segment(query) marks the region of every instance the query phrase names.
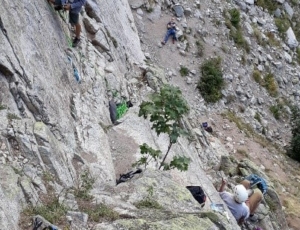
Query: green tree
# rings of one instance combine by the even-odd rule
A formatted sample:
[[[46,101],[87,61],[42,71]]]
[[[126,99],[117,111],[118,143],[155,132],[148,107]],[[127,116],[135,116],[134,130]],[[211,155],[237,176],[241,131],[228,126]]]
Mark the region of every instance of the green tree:
[[[185,99],[183,98],[182,93],[178,87],[171,86],[166,84],[162,86],[159,92],[153,93],[150,97],[151,101],[143,101],[141,105],[140,104],[139,116],[143,116],[146,120],[149,116],[152,123],[152,127],[159,136],[162,132],[168,134],[169,138],[169,143],[167,151],[161,163],[160,162],[159,170],[162,166],[166,170],[173,168],[177,168],[180,170],[187,170],[188,164],[190,161],[190,159],[184,156],[177,158],[174,157],[170,164],[170,165],[165,163],[166,158],[173,144],[177,142],[179,136],[188,134],[180,125],[180,121],[183,117],[183,116],[189,112],[189,108],[187,103]],[[156,153],[154,149],[150,150],[146,150],[148,151]],[[142,162],[148,162],[145,158]]]
[[[290,145],[288,151],[288,155],[300,162],[300,109],[297,107],[293,107],[292,110],[291,122],[292,130],[292,137],[290,143]]]

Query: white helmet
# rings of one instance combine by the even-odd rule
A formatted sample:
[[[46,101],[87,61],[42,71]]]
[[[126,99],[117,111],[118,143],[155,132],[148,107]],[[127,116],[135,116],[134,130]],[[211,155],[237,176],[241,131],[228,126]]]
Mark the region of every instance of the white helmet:
[[[236,202],[241,203],[245,202],[248,198],[248,194],[246,189],[243,185],[239,184],[241,185],[236,185],[234,189],[234,198]]]

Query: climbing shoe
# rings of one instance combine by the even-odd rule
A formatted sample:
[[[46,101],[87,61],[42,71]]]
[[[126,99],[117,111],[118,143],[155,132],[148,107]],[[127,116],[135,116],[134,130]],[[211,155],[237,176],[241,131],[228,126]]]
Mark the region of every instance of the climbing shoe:
[[[249,219],[250,221],[255,223],[258,222],[258,216],[255,214],[251,215],[250,215]]]
[[[72,44],[72,47],[77,47],[78,43],[79,44],[81,40],[82,39],[75,37]]]

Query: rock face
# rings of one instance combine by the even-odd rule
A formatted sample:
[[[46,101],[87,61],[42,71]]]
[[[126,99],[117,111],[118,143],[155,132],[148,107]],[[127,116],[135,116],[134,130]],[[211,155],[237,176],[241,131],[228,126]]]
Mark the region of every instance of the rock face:
[[[265,96],[266,92],[256,87],[246,83],[254,64],[261,71],[274,67],[278,84],[284,93],[291,92],[290,97],[299,99],[299,79],[295,75],[297,67],[286,70],[286,64],[292,64],[293,50],[299,45],[291,27],[287,32],[287,45],[282,44],[286,52],[272,51],[267,56],[260,46],[250,53],[245,62],[252,63],[243,69],[240,65],[230,69],[231,63],[241,59],[242,52],[236,49],[225,64],[228,87],[221,93],[228,96],[217,105],[206,105],[198,95],[189,99],[192,109],[191,114],[182,120],[182,125],[190,134],[190,139],[181,136],[172,147],[168,157],[184,155],[191,159],[188,172],[173,170],[166,172],[157,170],[156,163],[150,162],[147,170],[129,181],[116,186],[116,177],[132,169],[132,164],[141,157],[139,145],[145,143],[164,152],[168,150],[169,137],[162,134],[158,136],[151,128],[151,122],[138,116],[139,105],[151,92],[159,90],[160,86],[176,76],[177,69],[168,69],[167,74],[162,66],[148,63],[158,57],[145,52],[140,39],[145,31],[142,19],[147,11],[147,20],[153,22],[161,17],[162,10],[173,8],[184,30],[177,31],[181,35],[186,32],[196,38],[200,36],[210,45],[226,51],[225,45],[221,47],[216,38],[208,40],[207,36],[220,36],[220,41],[225,41],[228,36],[228,29],[223,24],[222,11],[232,2],[221,5],[221,1],[204,1],[214,10],[200,11],[202,2],[196,1],[194,6],[181,1],[103,0],[87,0],[79,19],[82,26],[81,42],[78,48],[72,48],[69,43],[74,35],[65,20],[65,13],[57,13],[47,1],[14,1],[2,0],[0,10],[0,175],[0,229],[29,229],[30,218],[23,211],[27,208],[45,206],[47,199],[57,201],[67,209],[62,216],[69,220],[58,227],[84,230],[90,228],[89,209],[82,210],[80,195],[93,204],[105,204],[119,215],[119,220],[97,219],[96,229],[240,229],[230,211],[226,208],[227,216],[211,210],[210,203],[223,203],[214,184],[221,179],[213,170],[221,163],[220,169],[230,176],[238,175],[239,169],[249,173],[255,171],[246,162],[230,161],[228,149],[233,150],[232,139],[227,138],[228,143],[225,147],[218,138],[209,134],[199,126],[198,114],[226,107],[233,93],[246,109],[246,120],[258,111],[264,116],[261,123],[251,120],[250,124],[260,133],[269,121],[263,107],[267,103],[276,101]],[[244,25],[250,37],[254,32],[251,24],[255,22],[263,30],[274,32],[271,17],[254,5],[255,1],[246,0],[239,3],[244,12]],[[272,215],[266,213],[265,229],[286,229],[287,226],[276,191],[271,189],[269,196],[275,199],[279,207]],[[113,97],[118,104],[130,99],[134,104],[115,126],[110,121],[109,102]],[[184,186],[199,185],[203,187],[208,198],[203,210]],[[198,55],[190,54],[190,44],[183,42],[178,45],[178,51],[184,59]],[[204,28],[206,16],[215,19],[220,28],[212,27],[211,31]],[[185,81],[193,88],[198,73],[195,69],[189,72]],[[146,200],[156,201],[160,208],[141,208],[138,204]],[[266,135],[269,139],[276,139],[280,134],[272,126]],[[195,29],[188,28],[186,17],[197,20]],[[80,83],[73,77],[75,68],[81,77]],[[294,13],[289,5],[284,7],[291,18]],[[138,21],[133,17],[132,10],[137,10]],[[58,224],[49,222],[41,216],[36,216],[48,224]],[[293,83],[293,91],[289,90],[289,82]],[[88,194],[81,194],[83,187]],[[280,220],[280,225],[275,222],[276,217]],[[268,209],[265,203],[261,210]],[[227,45],[233,47],[231,39]],[[254,39],[247,36],[249,43]],[[262,36],[263,41],[267,40],[267,36]],[[287,71],[283,76],[280,71]]]

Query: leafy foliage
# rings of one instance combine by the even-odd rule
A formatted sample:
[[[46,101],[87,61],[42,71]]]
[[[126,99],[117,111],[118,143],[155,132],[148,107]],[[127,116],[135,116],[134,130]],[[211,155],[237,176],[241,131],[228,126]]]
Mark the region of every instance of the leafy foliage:
[[[171,164],[163,164],[164,170],[177,169],[180,171],[187,171],[189,163],[190,163],[191,159],[187,157],[183,156],[174,156],[173,160],[169,163]]]
[[[159,150],[155,150],[149,146],[145,143],[142,144],[144,145],[140,145],[140,153],[143,155],[137,162],[133,164],[133,166],[137,166],[144,165],[145,169],[149,163],[152,159],[157,162],[159,158],[161,155],[161,151]]]
[[[289,150],[288,148],[288,153],[291,157],[300,162],[300,109],[297,107],[293,107],[292,110],[291,122],[292,132],[292,137],[290,143]]]
[[[223,76],[221,69],[221,59],[220,57],[218,58],[214,58],[207,61],[202,64],[201,69],[202,76],[199,81],[197,87],[205,101],[214,103],[223,97],[222,96],[221,91],[224,85],[224,81]]]
[[[238,9],[235,8],[230,10],[229,11],[231,17],[230,20],[232,25],[237,28],[239,27],[240,17],[240,13]]]
[[[166,133],[169,137],[169,145],[166,153],[161,163],[159,168],[166,164],[163,164],[169,152],[172,145],[177,142],[178,138],[182,135],[186,135],[187,133],[180,125],[180,121],[183,117],[183,116],[189,112],[189,108],[187,103],[185,99],[183,98],[182,93],[178,87],[171,86],[166,84],[161,87],[160,91],[152,94],[151,97],[151,101],[143,101],[140,107],[139,116],[143,116],[146,120],[149,116],[152,123],[152,127],[159,136],[162,133]],[[152,148],[145,144],[140,147],[141,151],[141,154],[145,155],[136,163],[143,164],[147,165],[148,160],[152,158],[157,161],[162,151],[152,149]],[[183,158],[179,158],[186,161],[183,162],[183,166],[178,163],[169,166],[170,169],[179,167],[179,169],[183,169],[187,170],[187,167],[184,167],[187,161]]]
[[[74,195],[78,198],[80,198],[84,200],[91,200],[92,198],[92,197],[89,193],[93,187],[93,186],[95,182],[95,178],[92,177],[89,171],[90,170],[86,170],[80,175],[80,179],[78,187],[75,190]]]
[[[179,71],[181,75],[182,77],[183,75],[183,77],[188,75],[189,71],[189,69],[187,67],[183,66],[181,66],[180,71]]]
[[[183,116],[189,112],[189,108],[187,102],[182,96],[181,90],[177,87],[168,85],[164,85],[158,93],[153,93],[151,97],[152,101],[148,102],[143,101],[140,107],[139,116],[143,116],[145,119],[149,116],[152,123],[152,129],[154,129],[158,135],[161,133],[165,133],[169,135],[171,143],[176,143],[178,137],[182,134],[186,133],[179,125],[180,120]]]

